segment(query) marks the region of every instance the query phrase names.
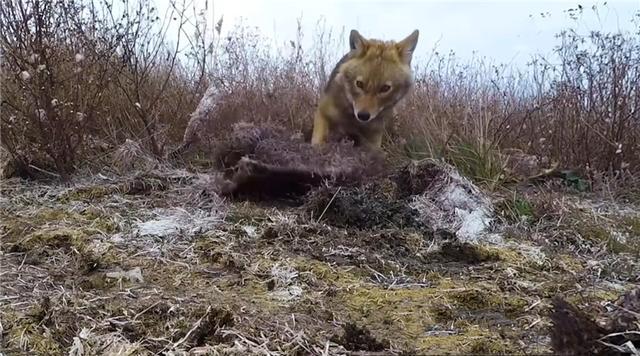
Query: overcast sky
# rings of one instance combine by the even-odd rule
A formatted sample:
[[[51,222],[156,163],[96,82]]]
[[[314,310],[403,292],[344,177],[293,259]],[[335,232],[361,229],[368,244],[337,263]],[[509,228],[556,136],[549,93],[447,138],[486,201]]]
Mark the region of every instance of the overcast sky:
[[[308,46],[312,40],[311,35],[319,21],[337,34],[344,30],[345,37],[352,28],[358,29],[364,36],[399,40],[415,29],[421,30],[416,56],[426,56],[436,45],[440,52],[455,51],[461,58],[467,58],[476,53],[503,63],[523,64],[535,53],[548,53],[556,43],[553,35],[568,26],[577,27],[580,31],[601,30],[609,31],[622,30],[633,30],[632,18],[640,9],[640,0],[608,1],[539,1],[521,0],[503,1],[385,0],[193,0],[198,8],[206,9],[207,21],[212,24],[223,15],[224,19],[223,31],[228,31],[237,23],[258,27],[261,34],[269,38],[272,46],[278,46],[295,39],[297,19],[301,19]],[[577,22],[571,21],[565,10],[577,7],[579,3],[585,10]],[[159,0],[160,8],[171,0]],[[597,12],[592,9],[592,5],[597,5]]]

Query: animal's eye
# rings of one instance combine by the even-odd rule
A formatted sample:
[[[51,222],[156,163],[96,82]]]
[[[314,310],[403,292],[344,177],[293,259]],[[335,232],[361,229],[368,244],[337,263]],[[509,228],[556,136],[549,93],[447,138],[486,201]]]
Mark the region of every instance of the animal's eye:
[[[358,88],[362,89],[364,88],[364,84],[363,81],[359,80],[355,80],[357,81],[355,83]]]
[[[379,93],[384,93],[388,92],[391,88],[391,86],[384,84],[386,85],[381,86],[379,90],[381,92]]]

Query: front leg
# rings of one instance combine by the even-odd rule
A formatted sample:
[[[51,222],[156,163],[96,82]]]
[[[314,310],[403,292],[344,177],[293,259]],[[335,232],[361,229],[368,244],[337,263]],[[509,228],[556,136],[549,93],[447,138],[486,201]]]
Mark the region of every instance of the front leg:
[[[320,145],[326,143],[329,133],[329,122],[328,118],[324,116],[320,110],[317,110],[314,116],[314,121],[312,137],[311,141],[312,145]]]
[[[365,137],[361,137],[359,140],[359,145],[365,147],[369,150],[373,151],[377,151],[381,150],[382,143],[382,139],[383,137],[382,132],[378,133],[376,132]]]

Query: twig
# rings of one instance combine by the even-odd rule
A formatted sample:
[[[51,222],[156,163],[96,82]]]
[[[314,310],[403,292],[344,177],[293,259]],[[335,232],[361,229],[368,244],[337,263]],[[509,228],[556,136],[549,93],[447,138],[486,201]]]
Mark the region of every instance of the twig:
[[[628,309],[610,302],[606,304],[609,306],[613,306],[613,307],[624,311],[636,317],[636,318],[640,318],[640,313],[635,312]]]
[[[18,266],[17,271],[20,271],[24,265],[25,262],[27,257],[27,254],[25,254],[23,259],[22,260],[21,264]]]
[[[602,337],[598,340],[602,340],[608,338],[617,336],[634,335],[640,335],[640,331],[625,331],[623,332],[618,332],[609,334]]]
[[[541,300],[539,300],[535,302],[525,309],[525,312],[527,312],[531,310],[541,303]]]
[[[200,325],[202,321],[209,313],[211,309],[211,306],[209,306],[204,314],[194,325],[188,332],[185,336],[172,345],[172,349],[174,349],[178,346],[186,341],[190,336]]]
[[[320,222],[326,212],[331,204],[334,200],[338,193],[340,192],[341,188],[342,187],[338,187],[338,188],[325,208],[317,220],[317,222]]]
[[[36,166],[32,164],[30,164],[27,166],[43,173],[59,178],[61,177],[60,175],[43,169]]]
[[[604,345],[612,348],[622,353],[630,353],[635,356],[640,356],[640,354],[631,341],[629,341],[620,346],[598,340],[598,342]]]
[[[145,313],[153,308],[159,304],[161,302],[157,302],[135,315],[132,320],[135,321],[141,315]]]
[[[542,320],[543,319],[539,318],[537,319],[527,326],[526,325],[525,330],[529,330],[530,329],[542,321]]]

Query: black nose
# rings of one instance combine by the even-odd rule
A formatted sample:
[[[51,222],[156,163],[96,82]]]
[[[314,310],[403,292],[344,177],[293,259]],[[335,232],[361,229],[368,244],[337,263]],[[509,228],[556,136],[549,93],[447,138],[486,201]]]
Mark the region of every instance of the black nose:
[[[361,111],[357,113],[357,118],[362,121],[368,121],[370,118],[370,113],[365,111]]]

